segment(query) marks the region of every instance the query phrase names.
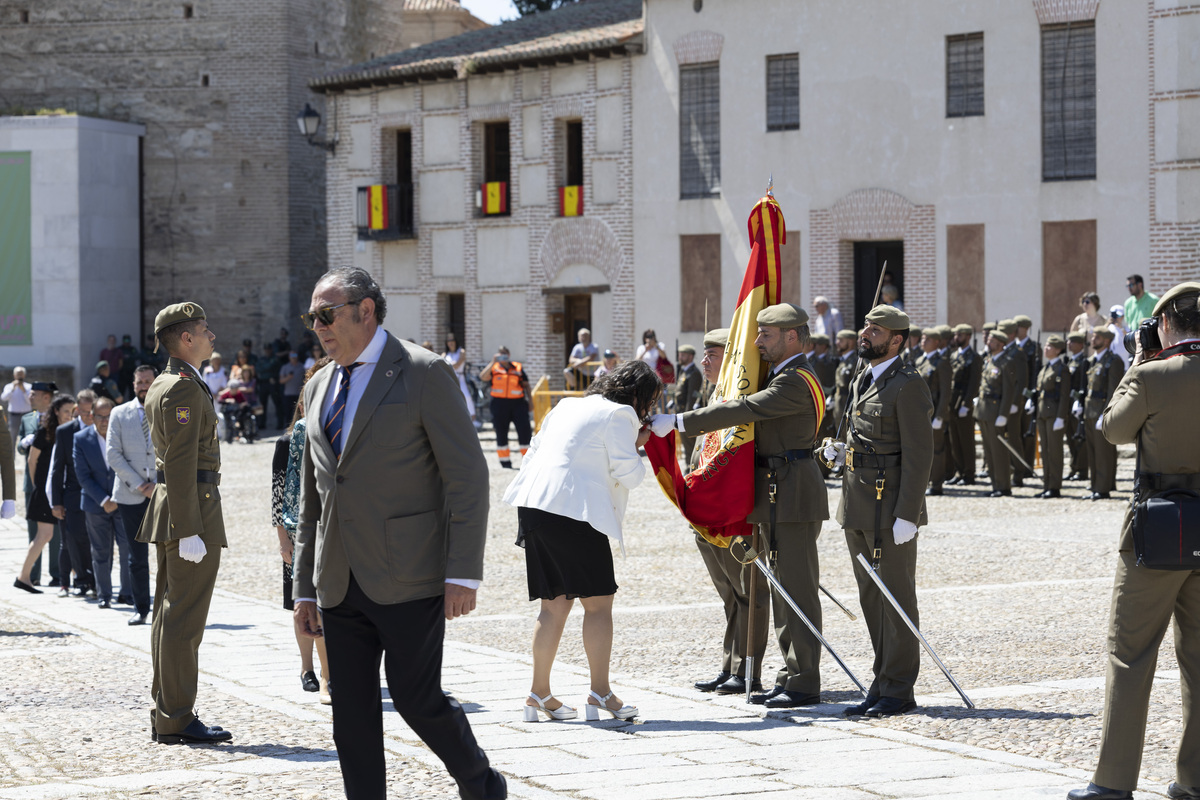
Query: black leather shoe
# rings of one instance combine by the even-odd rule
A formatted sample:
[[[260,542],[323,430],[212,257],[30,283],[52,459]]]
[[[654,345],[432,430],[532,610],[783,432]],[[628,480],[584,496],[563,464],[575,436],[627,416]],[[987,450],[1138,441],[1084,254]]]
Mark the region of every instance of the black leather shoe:
[[[1078,473],[1072,472],[1063,479],[1066,481],[1077,481],[1081,479]]]
[[[302,672],[301,681],[302,687],[305,692],[315,692],[319,691],[320,686],[314,671],[310,671]]]
[[[143,625],[147,623],[147,614],[136,612],[131,615],[127,622],[129,626]]]
[[[862,702],[857,705],[846,708],[843,712],[844,716],[851,717],[859,717],[864,716],[867,710],[879,701],[879,696],[869,694]]]
[[[975,485],[976,481],[974,478],[964,478],[960,480],[958,485],[968,486],[969,485]]]
[[[1174,800],[1200,800],[1200,786],[1194,787],[1184,786],[1176,782],[1172,782],[1168,787],[1167,791],[1167,795]]]
[[[955,476],[945,481],[944,484],[945,485],[955,486],[960,484],[962,480],[960,476]]]
[[[768,699],[764,703],[765,707],[773,709],[780,708],[789,708],[816,705],[821,703],[820,694],[816,693],[809,694],[796,692],[783,691],[773,697]]]
[[[1005,497],[1012,496],[1012,490],[993,490],[992,492],[988,493],[987,497],[993,498],[1000,497]]]
[[[1043,499],[1060,498],[1061,494],[1060,490],[1054,489],[1049,489],[1034,496],[1038,498]]]
[[[1110,492],[1104,492],[1094,493],[1091,498],[1093,500],[1110,499]]]
[[[34,585],[25,583],[18,578],[14,580],[14,587],[32,594],[43,594],[42,590],[38,589]]]
[[[124,605],[135,605],[130,595],[119,594],[116,600],[116,603]]]
[[[109,600],[105,599],[99,601],[98,607],[101,609],[107,609],[111,608],[111,604]]]
[[[1087,787],[1070,791],[1067,796],[1068,800],[1132,800],[1133,796],[1132,792],[1127,790],[1117,790],[1099,786],[1090,782]]]
[[[54,578],[52,577],[47,584],[48,587],[60,587],[60,582],[59,578]]]
[[[722,671],[714,679],[707,681],[699,681],[694,684],[694,688],[700,691],[707,692],[711,692],[730,678],[731,673]]]
[[[928,496],[943,496],[943,489],[930,487],[926,490],[925,495]]]
[[[770,699],[774,698],[784,693],[784,687],[776,685],[770,692],[763,694],[755,695],[751,696],[750,701],[753,704],[763,705]]]
[[[228,741],[232,740],[232,734],[218,727],[207,727],[198,719],[194,719],[185,729],[176,733],[157,733],[157,741],[161,744],[208,744]]]
[[[915,700],[904,700],[897,698],[885,697],[881,697],[877,703],[869,708],[865,713],[867,717],[875,718],[879,718],[903,714],[916,708]]]
[[[746,692],[746,680],[741,676],[733,675],[713,689],[717,694],[728,695],[744,695]],[[751,687],[751,691],[756,692],[763,692],[761,681],[755,680]]]

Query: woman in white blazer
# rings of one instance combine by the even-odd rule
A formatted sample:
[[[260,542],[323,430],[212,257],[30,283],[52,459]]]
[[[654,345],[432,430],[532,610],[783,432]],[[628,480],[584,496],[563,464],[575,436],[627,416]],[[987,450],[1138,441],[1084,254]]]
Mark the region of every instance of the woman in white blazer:
[[[530,599],[542,601],[533,639],[533,678],[524,718],[534,722],[540,713],[551,719],[575,719],[577,712],[552,696],[550,674],[565,623],[576,597],[584,607],[583,642],[589,665],[591,690],[586,706],[586,719],[597,720],[602,709],[616,718],[629,719],[637,715],[637,708],[623,704],[610,690],[609,673],[613,631],[612,608],[616,586],[609,537],[622,546],[622,523],[629,491],[643,481],[647,470],[637,451],[650,437],[641,420],[651,412],[663,388],[657,374],[643,361],[629,361],[594,381],[583,398],[564,398],[543,421],[539,434],[533,440],[518,475],[506,492],[503,501],[518,508],[518,544],[525,548]]]

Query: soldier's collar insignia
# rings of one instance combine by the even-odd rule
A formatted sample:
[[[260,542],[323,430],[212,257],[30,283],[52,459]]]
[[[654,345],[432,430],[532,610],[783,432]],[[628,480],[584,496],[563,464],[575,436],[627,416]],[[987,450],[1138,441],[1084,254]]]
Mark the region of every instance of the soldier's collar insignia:
[[[179,424],[187,424],[190,420],[190,407],[176,407],[176,419]]]

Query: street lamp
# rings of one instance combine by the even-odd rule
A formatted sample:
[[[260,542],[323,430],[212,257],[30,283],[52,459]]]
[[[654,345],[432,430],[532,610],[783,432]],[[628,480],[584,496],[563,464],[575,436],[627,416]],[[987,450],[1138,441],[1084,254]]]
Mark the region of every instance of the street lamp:
[[[331,154],[335,152],[337,137],[336,132],[332,140],[324,141],[317,141],[315,137],[321,122],[321,115],[306,102],[304,109],[297,115],[296,120],[300,131],[310,145],[324,149]]]

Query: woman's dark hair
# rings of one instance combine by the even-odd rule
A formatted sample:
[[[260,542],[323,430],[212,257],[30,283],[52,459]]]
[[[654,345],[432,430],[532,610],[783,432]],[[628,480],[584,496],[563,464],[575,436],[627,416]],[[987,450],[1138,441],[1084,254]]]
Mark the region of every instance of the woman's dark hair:
[[[642,342],[645,343],[648,338],[654,338],[657,342],[657,337],[656,333],[654,329],[646,329],[642,335]]]
[[[1083,293],[1080,299],[1081,306],[1085,302],[1090,302],[1099,312],[1100,304],[1100,299],[1097,293],[1093,292]]]
[[[625,362],[593,381],[585,395],[600,395],[613,402],[630,406],[634,409],[640,419],[646,416],[652,409],[662,389],[662,382],[654,370],[642,360],[635,360]]]
[[[1194,294],[1185,294],[1176,298],[1166,305],[1160,315],[1169,319],[1172,328],[1176,333],[1191,337],[1200,333],[1200,295]]]
[[[235,364],[240,364],[244,360],[245,364],[249,364],[250,353],[245,349],[241,349],[236,353],[235,360]]]
[[[303,386],[321,369],[333,360],[330,356],[326,355],[318,359],[305,373]],[[296,422],[300,419],[304,412],[303,393],[295,406],[292,419],[287,428],[289,432],[293,429]]]
[[[42,426],[47,432],[52,440],[56,433],[56,430],[59,425],[58,418],[58,412],[64,406],[70,404],[76,404],[76,398],[68,394],[56,394],[52,401],[50,408],[47,413],[43,415]]]

